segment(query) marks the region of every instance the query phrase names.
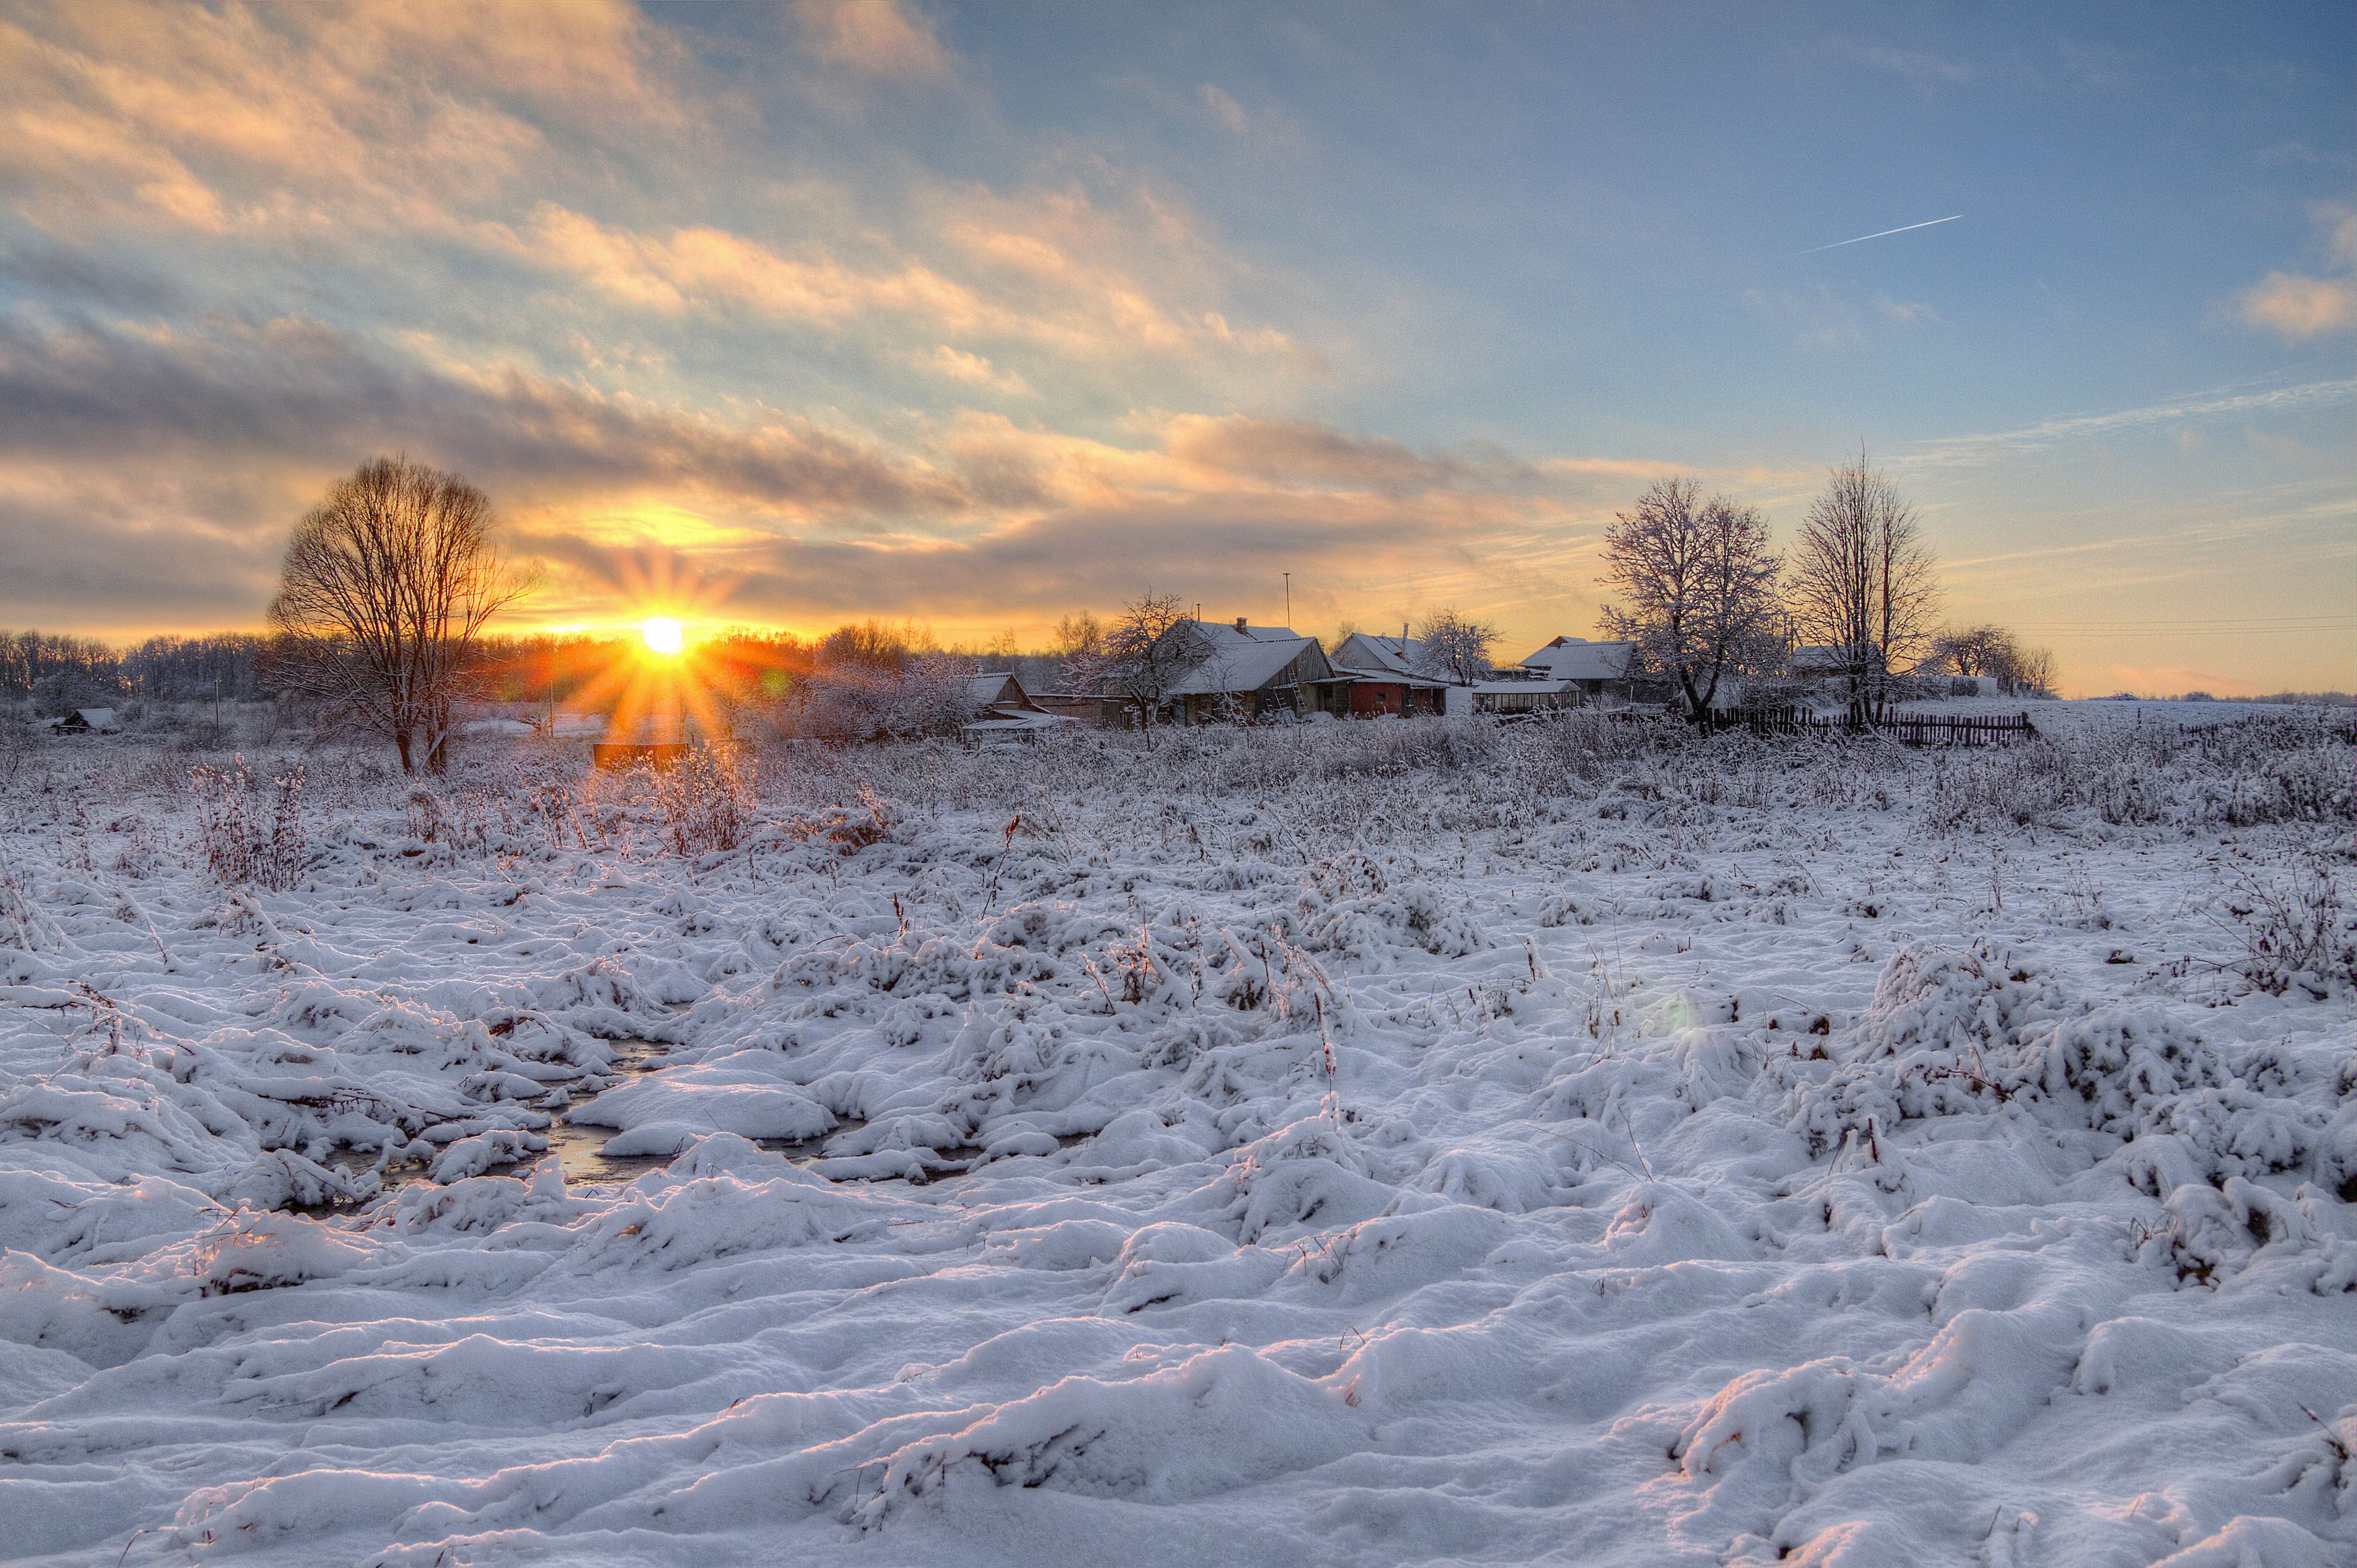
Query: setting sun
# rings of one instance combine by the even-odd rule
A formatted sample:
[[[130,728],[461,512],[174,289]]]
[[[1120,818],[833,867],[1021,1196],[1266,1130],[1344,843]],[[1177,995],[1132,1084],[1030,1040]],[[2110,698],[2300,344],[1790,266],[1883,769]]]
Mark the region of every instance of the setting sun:
[[[645,645],[653,652],[667,657],[678,654],[683,647],[683,629],[680,622],[675,618],[659,617],[647,619],[640,628]]]

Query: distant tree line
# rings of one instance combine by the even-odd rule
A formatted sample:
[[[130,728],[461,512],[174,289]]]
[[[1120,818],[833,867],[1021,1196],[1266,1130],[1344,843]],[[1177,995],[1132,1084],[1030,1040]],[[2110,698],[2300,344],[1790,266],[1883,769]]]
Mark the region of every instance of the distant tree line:
[[[260,671],[268,639],[253,634],[223,633],[188,637],[163,634],[121,650],[98,639],[30,630],[0,632],[0,696],[32,700],[37,707],[48,712],[135,699],[163,701],[252,701],[266,694]]]

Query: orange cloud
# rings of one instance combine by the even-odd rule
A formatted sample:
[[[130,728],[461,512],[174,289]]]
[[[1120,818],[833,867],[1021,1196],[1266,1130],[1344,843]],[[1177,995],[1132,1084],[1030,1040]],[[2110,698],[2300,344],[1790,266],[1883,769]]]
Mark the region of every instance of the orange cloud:
[[[0,164],[27,215],[56,232],[81,232],[101,220],[208,230],[447,227],[451,205],[485,199],[546,156],[549,129],[595,139],[680,130],[689,123],[684,95],[670,81],[685,58],[631,6],[608,0],[518,0],[494,6],[294,6],[262,8],[132,4],[36,5],[0,25],[0,79],[8,85],[0,116]]]
[[[2236,296],[2236,308],[2244,325],[2298,342],[2357,328],[2357,284],[2346,279],[2327,279],[2271,271],[2265,279]]]
[[[819,252],[810,259],[790,258],[763,244],[712,227],[679,229],[662,238],[609,226],[553,204],[542,204],[521,238],[496,229],[490,231],[503,247],[577,276],[612,298],[669,313],[694,306],[734,307],[802,320],[838,320],[878,310],[920,315],[952,330],[1006,324],[1006,318],[972,292],[918,263],[865,273]]]

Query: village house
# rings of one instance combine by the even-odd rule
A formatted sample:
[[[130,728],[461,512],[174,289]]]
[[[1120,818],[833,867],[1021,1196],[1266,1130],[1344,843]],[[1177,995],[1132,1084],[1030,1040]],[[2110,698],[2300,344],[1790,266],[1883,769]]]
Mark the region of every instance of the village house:
[[[1344,711],[1353,717],[1442,714],[1452,711],[1451,692],[1469,690],[1426,669],[1423,645],[1404,632],[1396,638],[1353,631],[1336,649],[1330,660],[1338,675],[1351,677]]]
[[[1635,643],[1627,640],[1592,641],[1579,637],[1559,636],[1523,660],[1519,668],[1536,681],[1566,682],[1586,702],[1628,701],[1631,695],[1631,664]]]
[[[1254,627],[1240,616],[1233,623],[1186,620],[1164,634],[1178,640],[1189,668],[1166,691],[1166,722],[1186,725],[1237,721],[1250,722],[1347,712],[1351,676],[1337,672],[1317,641],[1286,628]]]
[[[1079,721],[1080,715],[1056,713],[1026,693],[1017,676],[1008,671],[978,672],[969,681],[969,701],[975,715],[961,728],[963,736],[971,745],[992,739],[1029,739]]]

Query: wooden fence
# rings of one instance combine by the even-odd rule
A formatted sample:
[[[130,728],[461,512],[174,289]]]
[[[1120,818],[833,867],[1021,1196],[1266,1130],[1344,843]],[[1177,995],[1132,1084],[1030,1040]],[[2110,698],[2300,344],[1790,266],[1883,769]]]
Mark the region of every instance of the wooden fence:
[[[1878,725],[1847,714],[1816,715],[1802,708],[1762,709],[1712,714],[1706,727],[1714,732],[1744,729],[1760,736],[1877,736],[1908,746],[1996,746],[2034,738],[2038,733],[2026,712],[2016,715],[1941,715],[1909,713],[1889,714]]]

